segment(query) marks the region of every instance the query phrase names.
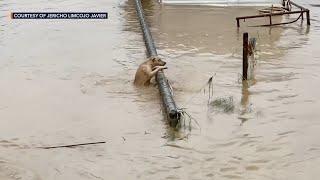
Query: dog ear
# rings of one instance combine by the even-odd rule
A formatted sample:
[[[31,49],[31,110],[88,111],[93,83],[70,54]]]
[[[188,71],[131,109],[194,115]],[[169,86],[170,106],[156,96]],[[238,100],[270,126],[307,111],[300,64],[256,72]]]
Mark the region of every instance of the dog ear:
[[[157,58],[156,60],[156,57],[152,57],[151,60],[152,58],[152,62],[156,62]]]

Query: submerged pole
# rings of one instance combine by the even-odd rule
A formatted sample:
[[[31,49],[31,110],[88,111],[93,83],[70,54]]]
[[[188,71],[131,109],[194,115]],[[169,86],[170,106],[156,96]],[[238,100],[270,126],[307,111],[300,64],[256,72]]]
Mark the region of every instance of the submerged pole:
[[[247,75],[248,76],[247,72],[248,70],[248,34],[247,32],[243,34],[243,72],[242,77],[243,75],[243,80],[247,80],[248,79]]]
[[[270,25],[272,25],[272,15],[270,13],[269,20]]]
[[[307,21],[307,25],[311,25],[310,20],[310,11],[308,10],[306,11]]]
[[[163,71],[158,71],[156,75],[156,79],[160,93],[167,116],[170,125],[174,127],[178,124],[179,120],[180,120],[181,114],[177,107],[173,98],[170,86],[168,81]],[[143,13],[142,5],[140,0],[135,0],[136,8],[137,13],[140,24],[142,30],[145,43],[148,55],[148,57],[153,56],[158,56],[157,51],[151,34],[148,26],[145,20],[144,11]]]

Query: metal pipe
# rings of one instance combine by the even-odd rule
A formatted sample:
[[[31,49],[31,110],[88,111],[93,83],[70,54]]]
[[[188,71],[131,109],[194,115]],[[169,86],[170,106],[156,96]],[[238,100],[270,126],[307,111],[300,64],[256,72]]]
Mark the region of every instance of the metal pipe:
[[[173,100],[171,89],[167,79],[166,78],[163,71],[159,71],[156,75],[156,79],[158,83],[158,86],[160,94],[161,95],[164,107],[165,110],[167,115],[167,119],[169,120],[169,124],[173,127],[176,127],[180,119],[181,115],[176,106],[174,99]]]
[[[248,79],[247,75],[248,76],[247,70],[248,72],[248,34],[246,31],[243,35],[243,80],[247,80]]]
[[[248,16],[238,17],[236,18],[237,22],[237,27],[240,27],[240,22],[238,22],[242,19],[248,19],[264,17],[269,17],[270,22],[270,26],[273,25],[271,20],[272,16],[279,16],[289,14],[297,14],[299,13],[303,21],[303,13],[306,13],[307,21],[307,25],[311,25],[310,20],[310,13],[309,9],[305,8],[304,7],[297,4],[289,0],[287,2],[287,12],[273,13],[272,12],[267,14],[258,15]],[[290,8],[292,5],[301,10],[299,11],[291,11],[291,8]],[[283,6],[285,9],[285,0],[283,0]]]
[[[304,10],[308,10],[302,6],[299,5],[291,1],[289,1],[290,4],[298,8]]]
[[[272,15],[269,16],[270,25],[272,25]]]
[[[299,8],[303,11],[302,14],[302,20],[303,18],[303,13],[306,12],[307,20],[307,25],[311,25],[310,20],[310,13],[309,9],[306,8],[295,3],[291,1],[289,1],[291,5],[295,6],[295,7]]]
[[[163,103],[167,116],[170,125],[174,127],[177,125],[180,119],[181,115],[181,113],[177,107],[173,98],[172,95],[171,89],[168,81],[163,71],[159,71],[156,75],[156,79]],[[142,5],[140,0],[135,0],[136,5],[136,9],[139,20],[143,34],[144,39],[148,55],[149,56],[158,56],[157,51],[151,34],[147,24],[145,20],[144,11],[143,13]]]
[[[240,22],[238,22],[242,19],[246,20],[247,19],[260,18],[265,17],[269,17],[270,21],[270,25],[279,25],[283,23],[277,24],[272,24],[271,16],[279,16],[287,14],[301,14],[306,13],[307,15],[307,22],[309,26],[310,24],[310,14],[308,17],[309,11],[310,10],[302,10],[300,11],[292,11],[277,13],[271,13],[258,15],[248,16],[238,17],[236,18],[237,22],[237,27],[240,27]]]
[[[311,25],[310,20],[310,11],[308,10],[306,11],[307,19],[307,25]]]
[[[253,18],[266,17],[271,16],[269,15],[275,16],[279,16],[287,14],[298,14],[298,13],[300,14],[302,12],[307,12],[307,10],[302,10],[304,11],[294,11],[284,12],[278,13],[274,13],[270,14],[272,13],[258,15],[248,16],[239,17],[235,18],[238,20],[239,18],[239,20],[242,19],[249,19]]]
[[[136,5],[136,9],[138,17],[143,34],[144,39],[147,50],[148,56],[156,56],[158,55],[156,50],[155,46],[151,33],[145,20],[144,11],[143,13],[142,5],[140,1],[141,0],[135,0]]]

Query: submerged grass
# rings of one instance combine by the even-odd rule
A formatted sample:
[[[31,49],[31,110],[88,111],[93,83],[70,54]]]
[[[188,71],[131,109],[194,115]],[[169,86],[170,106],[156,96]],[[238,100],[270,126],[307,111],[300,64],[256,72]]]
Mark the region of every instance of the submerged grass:
[[[180,110],[181,112],[181,118],[176,128],[179,128],[184,127],[186,129],[187,127],[190,132],[192,127],[192,122],[194,122],[200,130],[201,132],[201,128],[200,125],[196,119],[192,117],[189,113],[184,110],[186,109],[182,109]]]
[[[230,97],[226,97],[218,98],[211,102],[210,103],[209,105],[213,108],[213,111],[221,112],[226,113],[233,113],[235,109],[234,101],[232,96],[228,96]]]

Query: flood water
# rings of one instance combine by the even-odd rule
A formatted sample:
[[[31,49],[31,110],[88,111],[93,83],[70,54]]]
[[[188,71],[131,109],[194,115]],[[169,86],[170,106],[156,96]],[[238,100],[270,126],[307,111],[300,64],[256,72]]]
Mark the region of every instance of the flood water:
[[[320,10],[318,0],[296,1],[311,10],[311,26],[307,27],[306,20],[283,26],[257,28],[248,26],[269,21],[241,22],[241,29],[236,28],[235,16],[256,14],[257,8],[225,8],[193,6],[162,6],[153,1],[144,0],[143,4],[159,54],[167,62],[168,68],[165,73],[173,88],[177,105],[189,113],[196,120],[185,120],[187,124],[177,131],[170,128],[163,117],[158,89],[153,86],[146,88],[135,88],[132,83],[136,69],[146,58],[145,49],[139,24],[136,17],[133,1],[102,0],[69,0],[0,0],[0,180],[20,180],[112,179],[211,179],[226,180],[230,179],[257,180],[311,180],[319,178],[320,152],[320,110],[320,55],[319,51],[320,33]],[[10,20],[9,13],[13,11],[105,11],[109,13],[109,20]],[[245,31],[257,39],[257,51],[250,70],[250,80],[242,84],[242,35]],[[38,147],[82,143],[106,140],[107,143],[70,148],[42,149]],[[213,75],[213,97],[209,99],[206,82]],[[275,21],[293,21],[296,16],[285,16]]]

